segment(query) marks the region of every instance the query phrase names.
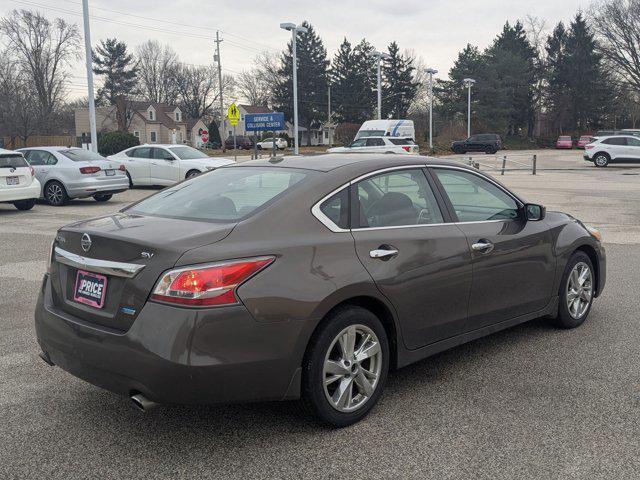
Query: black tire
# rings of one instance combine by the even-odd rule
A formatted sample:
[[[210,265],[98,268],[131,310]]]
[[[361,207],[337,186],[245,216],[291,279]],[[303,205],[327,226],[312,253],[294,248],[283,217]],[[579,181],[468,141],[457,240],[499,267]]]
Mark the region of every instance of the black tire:
[[[495,154],[496,152],[496,151],[493,147],[489,146],[488,145],[485,149],[485,153],[488,154]]]
[[[55,206],[63,206],[67,204],[69,200],[69,198],[65,188],[60,182],[56,181],[50,181],[45,185],[44,194],[44,198],[50,205]]]
[[[262,150],[262,146],[261,145],[257,145],[257,150]]]
[[[595,293],[596,281],[595,271],[591,260],[587,254],[581,251],[576,251],[570,258],[565,268],[559,291],[559,303],[558,314],[554,321],[557,327],[568,329],[575,328],[581,325],[587,318],[590,312],[593,302],[593,294]],[[585,265],[590,269],[591,289],[591,293],[587,308],[577,317],[570,312],[568,304],[568,294],[570,277],[575,267],[580,264]]]
[[[13,203],[13,204],[17,209],[22,211],[31,210],[34,206],[36,202],[36,199],[25,199],[27,200],[22,200],[14,202]]]
[[[188,171],[185,177],[185,179],[189,179],[197,176],[203,173],[198,170],[193,169]]]
[[[133,188],[134,186],[134,184],[130,175],[128,171],[126,171],[126,173],[128,180],[129,184],[129,188]]]
[[[595,166],[598,167],[607,167],[610,161],[610,157],[607,153],[603,152],[600,152],[595,155],[594,154],[593,161]]]
[[[370,311],[361,307],[353,306],[345,306],[334,311],[312,338],[307,349],[303,362],[302,383],[302,402],[305,407],[320,423],[333,427],[339,428],[354,424],[364,418],[375,405],[384,389],[388,373],[390,356],[389,343],[384,327],[378,318]],[[329,401],[325,392],[324,366],[326,357],[331,353],[330,349],[336,338],[341,332],[351,326],[368,329],[374,333],[377,338],[381,356],[379,360],[380,371],[370,396],[366,397],[360,406],[355,406],[353,411],[344,412],[336,409]],[[360,363],[356,368],[356,361],[351,366],[351,373],[343,375],[335,375],[340,378],[339,382],[346,378],[351,378],[352,388],[359,391],[355,396],[362,395],[357,383],[357,374],[353,373],[353,369],[361,369]],[[369,368],[373,368],[373,363],[369,363]]]
[[[105,202],[109,201],[112,197],[114,195],[110,194],[97,194],[93,196],[93,197],[96,202]]]

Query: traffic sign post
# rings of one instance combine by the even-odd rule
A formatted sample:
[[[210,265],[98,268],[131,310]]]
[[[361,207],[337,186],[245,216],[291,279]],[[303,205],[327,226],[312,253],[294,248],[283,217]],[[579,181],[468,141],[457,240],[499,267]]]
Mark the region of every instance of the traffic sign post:
[[[234,102],[228,107],[228,115],[227,115],[231,125],[233,126],[233,133],[234,155],[234,159],[238,160],[237,159],[236,131],[236,127],[238,123],[241,118],[240,112]]]

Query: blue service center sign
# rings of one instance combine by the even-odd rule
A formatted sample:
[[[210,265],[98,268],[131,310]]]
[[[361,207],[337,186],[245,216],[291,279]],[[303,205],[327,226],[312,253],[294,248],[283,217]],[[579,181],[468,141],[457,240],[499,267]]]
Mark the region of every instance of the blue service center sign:
[[[283,112],[274,112],[272,113],[248,114],[245,115],[245,131],[269,131],[286,130]]]

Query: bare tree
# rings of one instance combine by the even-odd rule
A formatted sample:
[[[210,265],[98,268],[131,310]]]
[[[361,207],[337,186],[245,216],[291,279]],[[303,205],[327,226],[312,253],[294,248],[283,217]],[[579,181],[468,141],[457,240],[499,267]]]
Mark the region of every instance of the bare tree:
[[[212,67],[200,67],[181,64],[176,70],[174,76],[176,89],[179,103],[187,118],[198,118],[207,117],[212,114],[212,108],[219,97],[219,92],[217,71]],[[234,80],[232,76],[224,75],[222,79],[223,83],[223,94],[229,96],[233,87]]]
[[[640,90],[640,0],[607,0],[593,4],[590,11],[592,25],[598,37],[599,45],[599,51],[624,80],[628,85],[633,87],[636,91]]]
[[[26,143],[27,139],[37,131],[38,125],[38,107],[34,90],[29,78],[9,56],[6,52],[0,52],[0,130],[5,134],[10,137],[12,146],[15,146],[15,139],[19,138]]]
[[[175,103],[177,98],[177,94],[175,74],[179,66],[178,54],[168,45],[163,46],[160,42],[153,40],[149,40],[137,47],[136,54],[138,61],[138,74],[140,85],[141,94],[144,99],[151,102],[160,103]]]
[[[272,106],[273,88],[277,83],[279,78],[278,74],[279,62],[278,56],[267,52],[263,52],[254,59],[255,67],[238,75],[236,82],[238,93],[248,102],[253,105],[264,106]]]
[[[28,81],[38,100],[37,118],[43,130],[51,130],[53,126],[50,121],[54,112],[64,98],[65,70],[71,61],[77,58],[80,36],[76,25],[71,25],[59,18],[51,22],[39,13],[25,10],[14,10],[6,17],[0,19],[0,33],[6,38],[6,42],[22,76],[28,76]]]

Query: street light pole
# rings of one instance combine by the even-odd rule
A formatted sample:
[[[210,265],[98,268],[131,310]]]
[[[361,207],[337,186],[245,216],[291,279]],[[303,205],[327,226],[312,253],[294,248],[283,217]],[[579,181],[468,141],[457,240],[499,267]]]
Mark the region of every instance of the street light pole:
[[[476,82],[474,79],[470,78],[465,78],[463,81],[465,86],[468,88],[468,139],[471,135],[471,89],[472,85]]]
[[[382,110],[382,94],[381,67],[381,63],[382,59],[386,59],[391,58],[388,54],[382,52],[374,51],[370,53],[371,57],[376,59],[377,63],[377,114],[378,120],[382,120],[381,108]]]
[[[433,75],[439,72],[438,71],[429,67],[426,71],[429,75],[429,146],[430,150],[433,150]]]
[[[92,54],[90,34],[90,29],[88,7],[88,0],[82,0],[83,12],[84,33],[86,57],[86,64],[88,91],[89,117],[91,140],[91,151],[97,153],[97,142],[96,119],[93,78],[92,63]]]
[[[292,23],[281,23],[280,28],[292,32],[292,40],[293,84],[294,119],[294,154],[299,155],[298,120],[298,111],[297,88],[297,53],[296,49],[297,45],[297,32],[307,33],[308,29],[302,26],[298,26]]]

